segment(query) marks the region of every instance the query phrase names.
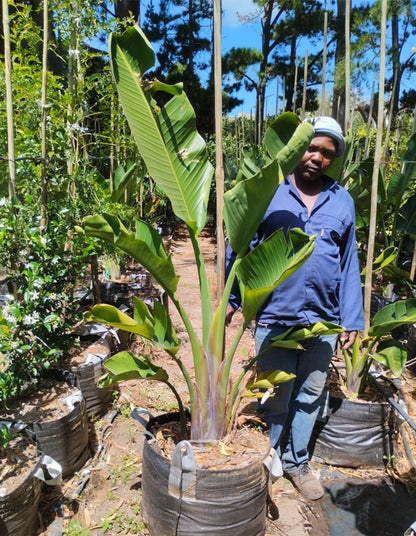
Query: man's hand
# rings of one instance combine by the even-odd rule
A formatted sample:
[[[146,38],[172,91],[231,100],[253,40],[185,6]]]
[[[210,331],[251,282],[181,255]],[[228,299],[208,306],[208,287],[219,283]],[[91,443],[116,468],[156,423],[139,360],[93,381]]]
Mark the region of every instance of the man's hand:
[[[230,305],[227,306],[225,321],[225,325],[228,326],[231,322],[233,316],[235,312],[235,309]]]
[[[345,331],[340,335],[339,339],[341,347],[342,350],[346,350],[350,348],[353,344],[357,336],[357,331]]]

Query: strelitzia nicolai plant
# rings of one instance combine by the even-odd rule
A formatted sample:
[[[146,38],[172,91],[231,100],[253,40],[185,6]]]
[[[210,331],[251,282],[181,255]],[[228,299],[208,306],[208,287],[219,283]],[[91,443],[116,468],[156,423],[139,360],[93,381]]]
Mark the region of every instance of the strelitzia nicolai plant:
[[[367,336],[363,338],[357,337],[351,349],[343,351],[345,363],[345,376],[339,376],[349,396],[356,397],[360,395],[368,384],[370,368],[373,362],[377,362],[397,376],[402,375],[407,359],[407,351],[405,345],[391,336],[391,332],[400,326],[416,322],[416,298],[411,298],[406,300],[401,300],[385,306],[374,315]]]
[[[139,27],[132,27],[120,35],[112,34],[110,38],[110,56],[114,78],[122,105],[136,143],[151,177],[170,199],[175,215],[186,224],[194,252],[199,277],[202,324],[202,337],[198,335],[176,293],[179,280],[170,255],[165,252],[161,238],[154,228],[142,221],[137,221],[135,232],[129,232],[119,219],[108,214],[88,216],[82,224],[86,234],[103,239],[128,254],[148,270],[165,291],[181,318],[189,336],[193,358],[193,378],[179,356],[180,342],[174,330],[168,312],[162,304],[155,301],[153,311],[135,297],[132,317],[113,307],[101,304],[93,307],[87,318],[135,333],[152,341],[167,352],[177,364],[186,382],[189,394],[191,419],[191,439],[199,441],[219,439],[229,430],[239,398],[240,383],[255,359],[244,369],[230,391],[229,384],[232,361],[243,333],[271,292],[308,258],[314,248],[314,239],[298,229],[290,230],[285,237],[281,229],[248,253],[250,243],[277,188],[284,176],[291,172],[306,150],[313,135],[313,125],[301,123],[296,115],[289,113],[280,115],[270,128],[266,137],[268,163],[251,177],[238,183],[224,195],[224,221],[228,239],[237,256],[227,279],[221,301],[214,311],[198,237],[206,222],[208,199],[213,171],[207,157],[205,143],[196,130],[194,112],[180,84],[170,86],[154,80],[145,80],[144,73],[154,66],[155,54]],[[152,363],[149,358],[122,351],[104,364],[109,371],[106,382],[113,383],[132,378],[144,378],[161,381],[170,386],[175,394],[183,420],[183,404],[166,371]],[[225,318],[228,299],[235,277],[241,289],[243,320],[229,348],[225,348]],[[267,388],[291,377],[274,373],[255,386]],[[163,105],[158,105],[156,92],[163,92]]]

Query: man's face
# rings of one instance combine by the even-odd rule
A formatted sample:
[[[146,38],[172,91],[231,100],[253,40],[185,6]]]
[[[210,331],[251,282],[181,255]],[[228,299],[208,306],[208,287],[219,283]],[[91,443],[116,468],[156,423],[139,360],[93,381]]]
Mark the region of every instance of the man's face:
[[[316,180],[326,173],[336,155],[337,150],[336,141],[325,135],[318,135],[313,138],[308,148],[297,167],[296,172],[302,179],[310,181]]]

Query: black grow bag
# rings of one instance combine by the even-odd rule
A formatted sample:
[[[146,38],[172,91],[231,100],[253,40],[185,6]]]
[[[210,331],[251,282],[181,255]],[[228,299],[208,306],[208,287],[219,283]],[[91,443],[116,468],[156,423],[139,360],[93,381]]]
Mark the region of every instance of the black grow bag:
[[[80,469],[90,457],[88,421],[85,402],[79,390],[78,392],[71,396],[68,402],[69,412],[61,418],[45,421],[40,420],[29,425],[39,449],[41,452],[50,456],[58,462],[62,467],[62,474],[63,478],[71,475]]]
[[[83,352],[82,356],[83,362],[71,365],[71,372],[75,377],[75,383],[79,388],[85,401],[86,409],[89,418],[100,417],[108,411],[113,401],[115,388],[111,386],[102,388],[98,387],[99,378],[105,373],[104,363],[111,355],[111,349],[110,344],[105,337],[101,337],[100,339],[93,343]]]
[[[265,532],[268,472],[264,465],[264,460],[255,460],[248,466],[226,470],[212,470],[195,467],[193,460],[193,446],[188,441],[178,444],[171,461],[161,454],[157,442],[149,431],[155,423],[172,422],[172,414],[167,414],[150,420],[147,426],[146,438],[143,449],[142,474],[142,515],[151,536],[193,536],[197,535],[224,536],[263,536]]]
[[[56,461],[47,456],[38,455],[38,460],[33,467],[16,486],[12,488],[4,487],[6,483],[0,483],[0,536],[30,536],[36,533],[39,519],[38,510],[43,484],[54,485],[60,484],[61,480],[61,468]]]
[[[351,467],[374,467],[383,466],[385,462],[393,453],[392,430],[392,424],[394,417],[391,407],[387,402],[367,402],[341,398],[327,394],[314,428],[310,448],[314,460],[336,466]]]

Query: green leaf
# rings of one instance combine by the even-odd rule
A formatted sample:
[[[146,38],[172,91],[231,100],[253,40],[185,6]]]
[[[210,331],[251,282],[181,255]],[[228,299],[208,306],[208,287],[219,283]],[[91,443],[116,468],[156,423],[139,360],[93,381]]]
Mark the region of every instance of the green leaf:
[[[142,379],[166,382],[169,378],[168,373],[161,367],[156,365],[146,358],[140,358],[127,351],[122,351],[105,361],[104,365],[110,374],[105,375],[100,379],[99,384],[102,387],[119,383],[125,381],[135,379]]]
[[[154,302],[154,316],[152,316],[146,304],[136,297],[134,297],[134,319],[122,312],[117,308],[111,305],[105,304],[101,304],[93,306],[90,312],[85,313],[86,320],[98,322],[129,332],[134,333],[152,341],[174,357],[179,349],[180,343],[177,338],[171,323],[169,315],[165,307],[157,301]]]
[[[397,229],[406,233],[412,236],[413,238],[416,237],[416,195],[412,195],[400,209],[398,219],[397,225]]]
[[[330,335],[339,334],[346,330],[344,327],[330,322],[320,321],[310,326],[296,325],[290,328],[285,332],[271,339],[272,346],[278,346],[291,347],[286,343],[295,343],[295,341],[301,341],[313,337]]]
[[[138,237],[127,231],[119,219],[109,214],[105,214],[102,216],[96,215],[92,216],[88,216],[83,220],[83,225],[86,235],[99,238],[120,249],[131,256],[149,271],[167,292],[173,293],[176,291],[178,280],[170,258],[166,254],[164,249],[162,240],[155,229],[143,222],[136,223]]]
[[[314,128],[309,122],[300,123],[298,117],[289,111],[278,116],[273,122],[266,133],[266,146],[272,157],[278,160],[284,177],[291,173],[305,153],[314,134]]]
[[[372,358],[383,365],[387,368],[390,369],[395,376],[400,376],[402,373],[406,364],[407,358],[407,349],[397,341],[392,340],[390,341],[382,341],[377,348],[377,353],[371,356]]]
[[[352,131],[348,131],[345,137],[345,143],[346,147],[344,152],[341,156],[334,159],[326,173],[329,177],[333,178],[337,182],[342,183],[344,176],[346,164],[350,164],[353,159],[353,155],[355,148],[353,144],[353,136]],[[351,169],[348,171],[351,172]]]
[[[246,388],[252,391],[256,389],[266,389],[273,388],[277,385],[291,380],[295,378],[295,374],[290,373],[280,370],[276,370],[272,371],[267,371],[260,373],[257,377],[255,381],[249,382],[247,383]]]
[[[154,90],[163,88],[160,84],[142,80],[143,74],[154,65],[154,53],[140,28],[136,26],[125,31],[122,36],[112,34],[110,40],[110,57],[115,81],[122,105],[136,143],[150,175],[170,199],[175,214],[197,232],[205,226],[208,199],[213,170],[208,158],[205,143],[196,130],[195,113],[185,94],[179,92],[179,86],[174,86],[170,92],[172,96],[164,106],[159,107],[152,97]]]
[[[373,262],[372,268],[372,272],[374,273],[381,269],[385,268],[387,266],[392,264],[396,258],[398,254],[398,252],[395,246],[389,246],[383,251],[377,257]],[[366,269],[365,267],[361,272],[361,276],[365,275]]]
[[[259,226],[264,214],[272,199],[280,182],[283,178],[278,162],[275,160],[259,171],[251,178],[238,182],[233,188],[224,194],[224,221],[231,248],[238,254],[242,255],[246,253],[251,241]]]
[[[106,304],[99,304],[92,307],[91,311],[86,312],[84,316],[87,321],[93,322],[97,322],[129,332],[137,334],[149,339],[153,338],[154,329],[151,323],[151,319],[143,319],[135,320],[125,313],[121,311],[115,306]]]
[[[289,142],[292,136],[301,122],[298,116],[291,112],[285,112],[275,118],[266,130],[264,142],[267,152],[272,159],[276,159],[279,153]]]
[[[253,318],[270,293],[298,269],[310,256],[314,247],[314,237],[310,237],[299,229],[292,229],[288,231],[286,240],[282,228],[274,233],[244,257],[236,270],[242,292],[243,308],[243,315],[246,320]]]
[[[126,189],[134,177],[134,173],[137,168],[136,164],[131,164],[127,171],[121,166],[116,169],[114,175],[114,190],[111,197],[114,202],[120,201]]]
[[[272,199],[279,184],[287,174],[291,172],[305,152],[313,135],[313,126],[307,123],[301,123],[289,141],[279,152],[276,159],[256,173],[253,177],[239,182],[230,190],[224,194],[224,220],[227,231],[227,235],[232,249],[239,255],[244,255],[263,218],[264,214]]]
[[[395,328],[405,324],[410,324],[416,322],[416,298],[412,298],[405,300],[400,300],[391,304],[387,305],[375,314],[370,328],[368,334],[371,337],[375,336],[380,337],[389,333]]]

